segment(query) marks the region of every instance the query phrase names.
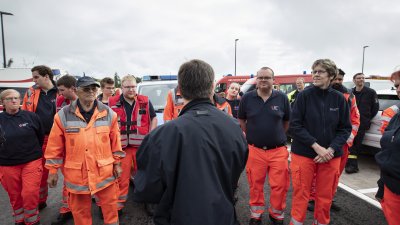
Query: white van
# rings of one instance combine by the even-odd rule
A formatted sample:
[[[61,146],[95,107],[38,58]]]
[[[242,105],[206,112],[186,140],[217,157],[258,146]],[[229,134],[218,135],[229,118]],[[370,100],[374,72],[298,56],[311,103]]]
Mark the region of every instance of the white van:
[[[21,95],[21,100],[24,95],[27,89],[33,85],[34,85],[32,78],[31,68],[0,68],[0,94],[3,90],[10,89],[14,89],[18,91]],[[0,104],[0,111],[1,113],[3,108]]]

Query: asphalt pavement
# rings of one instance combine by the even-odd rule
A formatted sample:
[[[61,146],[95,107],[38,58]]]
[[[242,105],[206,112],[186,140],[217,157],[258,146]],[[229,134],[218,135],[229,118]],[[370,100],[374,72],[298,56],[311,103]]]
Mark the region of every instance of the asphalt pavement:
[[[367,203],[363,200],[343,190],[339,189],[336,198],[336,202],[341,207],[341,211],[332,211],[332,225],[383,225],[387,224],[381,210]],[[152,219],[147,214],[144,208],[143,204],[134,203],[130,197],[125,208],[124,213],[120,220],[120,225],[153,225]],[[41,220],[43,225],[50,225],[52,220],[54,220],[57,216],[60,205],[61,193],[61,181],[56,188],[50,189],[48,201],[47,202],[48,206],[40,212]],[[239,181],[239,199],[236,206],[237,215],[241,225],[248,224],[249,216],[249,209],[248,205],[249,191],[245,173],[243,173]],[[0,222],[1,225],[10,225],[14,224],[11,212],[11,207],[6,193],[2,187],[0,189],[0,207],[1,205]],[[93,224],[98,225],[103,224],[100,218],[98,207],[92,204]],[[289,219],[291,204],[292,189],[290,189],[288,194],[285,224],[289,224]],[[305,224],[312,224],[313,214],[308,212]],[[268,215],[263,214],[263,224],[269,224]],[[268,199],[268,184],[265,185],[266,195],[266,199]],[[74,225],[72,219],[65,225]]]

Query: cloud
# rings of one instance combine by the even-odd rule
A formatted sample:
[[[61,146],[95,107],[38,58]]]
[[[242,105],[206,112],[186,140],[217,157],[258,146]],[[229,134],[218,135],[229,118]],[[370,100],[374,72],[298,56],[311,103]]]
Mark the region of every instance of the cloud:
[[[181,0],[161,1],[71,1],[65,2],[46,0],[33,1],[11,0],[2,0],[2,10],[12,12],[15,16],[4,16],[7,53],[7,58],[13,58],[15,67],[43,64],[60,68],[79,75],[84,72],[99,77],[107,75],[111,76],[116,72],[122,75],[129,73],[138,75],[151,74],[175,74],[182,63],[193,58],[200,58],[210,63],[218,75],[234,73],[234,40],[238,37],[237,48],[237,74],[252,74],[261,66],[271,66],[279,74],[291,74],[309,72],[312,62],[319,58],[331,58],[349,74],[361,71],[362,46],[367,45],[365,60],[365,73],[389,75],[398,64],[400,43],[396,31],[400,10],[396,1],[383,1],[380,8],[373,0],[341,1],[267,1],[255,0],[251,1],[227,0],[214,1],[208,0],[194,2]]]

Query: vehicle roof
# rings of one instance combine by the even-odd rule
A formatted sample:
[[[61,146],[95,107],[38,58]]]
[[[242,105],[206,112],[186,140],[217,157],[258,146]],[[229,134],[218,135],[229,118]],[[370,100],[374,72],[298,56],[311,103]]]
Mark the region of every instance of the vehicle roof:
[[[397,95],[397,94],[396,90],[392,89],[389,89],[385,90],[380,90],[376,91],[378,95]]]
[[[152,85],[167,84],[177,84],[177,80],[169,80],[167,81],[147,81],[139,83],[138,86],[148,86]]]

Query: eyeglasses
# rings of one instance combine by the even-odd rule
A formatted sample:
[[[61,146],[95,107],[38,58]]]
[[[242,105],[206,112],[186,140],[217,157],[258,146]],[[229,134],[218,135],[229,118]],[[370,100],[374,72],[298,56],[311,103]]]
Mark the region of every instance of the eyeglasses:
[[[260,80],[269,80],[274,79],[272,77],[268,77],[264,76],[265,77],[258,77],[255,79]]]
[[[91,91],[96,92],[97,91],[97,87],[95,86],[89,86],[85,87],[81,87],[81,89],[85,92],[90,92]]]
[[[321,70],[318,70],[310,72],[315,75],[316,74],[322,74],[327,72],[328,71]]]
[[[4,100],[9,101],[16,100],[20,100],[20,98],[18,97],[6,97],[8,98],[4,98]]]
[[[129,90],[130,89],[135,89],[138,87],[136,86],[124,86],[122,87]]]

